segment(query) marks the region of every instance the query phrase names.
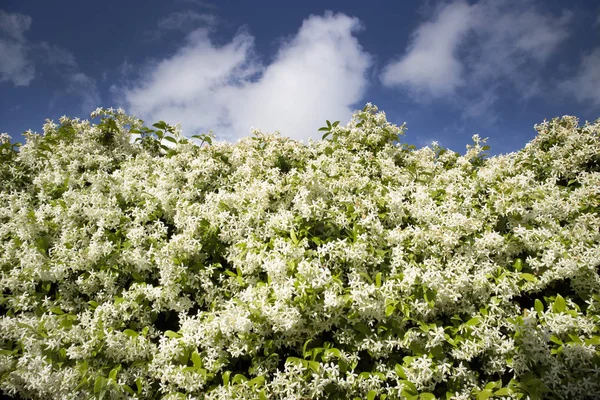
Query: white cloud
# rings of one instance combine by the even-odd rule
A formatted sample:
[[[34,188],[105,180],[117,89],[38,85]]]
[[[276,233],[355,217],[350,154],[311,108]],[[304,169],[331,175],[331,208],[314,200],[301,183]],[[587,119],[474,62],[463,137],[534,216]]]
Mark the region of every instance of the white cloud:
[[[600,47],[597,47],[588,54],[582,57],[578,70],[573,77],[565,81],[560,85],[561,89],[567,93],[572,94],[579,102],[590,102],[596,106],[600,106],[600,67]]]
[[[10,81],[16,86],[27,86],[35,76],[35,69],[32,63],[27,58],[27,47],[17,42],[10,42],[0,38],[0,58],[2,61],[0,64],[0,83],[6,81]]]
[[[5,10],[0,10],[0,31],[8,35],[12,38],[20,42],[25,41],[24,34],[30,28],[32,20],[31,17],[22,14],[16,13],[11,14],[4,11]]]
[[[524,99],[541,94],[544,88],[538,76],[541,69],[568,35],[568,24],[572,18],[572,14],[565,12],[558,17],[541,12],[531,0],[484,0],[470,5],[464,1],[460,0],[437,8],[430,19],[419,26],[413,35],[413,39],[402,58],[387,65],[380,79],[385,86],[407,89],[409,94],[421,101],[448,96],[462,107],[468,102],[481,103],[469,109],[467,114],[480,115],[484,113],[483,106],[491,108],[497,97],[493,92],[499,83],[510,85]]]
[[[124,79],[130,76],[134,73],[135,69],[132,63],[125,59],[121,65],[118,68],[119,77],[123,79]]]
[[[79,97],[80,101],[80,109],[83,114],[88,114],[100,105],[100,97],[95,80],[84,73],[78,72],[69,77],[67,82],[66,93]]]
[[[100,102],[100,97],[95,80],[80,71],[75,58],[71,52],[61,47],[46,42],[32,43],[26,39],[25,34],[32,24],[32,18],[18,13],[10,14],[0,9],[0,61],[0,83],[10,81],[16,86],[28,86],[36,76],[35,64],[44,64],[52,68],[53,73],[59,76],[65,83],[64,89],[53,94],[50,101],[51,109],[56,103],[57,99],[68,96],[70,98],[76,97],[81,108],[82,114],[87,114],[97,107]]]
[[[51,109],[55,109],[66,102],[72,102],[75,97],[75,104],[79,105],[77,112],[83,116],[88,116],[90,112],[100,106],[101,100],[96,80],[81,72],[73,72],[72,74],[63,76],[64,84],[63,89],[55,92],[50,99],[49,106]]]
[[[202,26],[212,26],[216,24],[217,20],[216,16],[209,14],[204,14],[189,10],[187,11],[181,11],[172,13],[159,21],[157,25],[159,29],[166,30],[175,30],[187,32]]]
[[[191,10],[184,10],[171,13],[159,20],[155,27],[149,28],[144,32],[144,39],[151,42],[155,41],[168,34],[174,32],[187,34],[193,31],[201,28],[205,28],[210,31],[214,30],[220,20],[218,17],[212,14],[201,13]]]
[[[496,114],[490,112],[494,104],[498,99],[497,89],[499,85],[496,85],[486,90],[481,91],[478,95],[477,101],[471,102],[466,102],[462,107],[462,119],[478,119],[485,118],[487,125],[492,125],[497,121],[498,117]]]
[[[34,66],[28,58],[29,47],[24,37],[24,33],[30,28],[31,22],[31,17],[16,13],[11,14],[0,9],[0,61],[0,83],[6,81],[10,81],[16,86],[27,86],[35,76],[35,70]]]
[[[78,67],[76,60],[73,54],[69,51],[56,45],[52,45],[46,42],[42,42],[38,44],[33,46],[43,57],[43,62],[49,65],[59,69],[65,68],[70,69],[77,69]]]
[[[463,84],[463,67],[457,56],[457,48],[470,28],[470,22],[472,11],[470,6],[462,0],[438,9],[432,21],[423,23],[414,34],[406,55],[398,61],[390,63],[385,67],[381,77],[383,85],[390,86],[406,86],[417,94],[424,93],[434,97],[447,95]]]
[[[213,9],[217,7],[215,5],[204,0],[178,0],[181,2],[190,3],[195,5],[201,8],[209,8]]]
[[[317,131],[326,119],[349,120],[354,104],[361,100],[367,85],[366,73],[371,64],[371,56],[363,51],[353,34],[362,28],[358,20],[341,14],[327,13],[323,16],[311,16],[304,21],[295,37],[284,43],[271,65],[262,65],[254,54],[253,37],[246,32],[239,32],[231,42],[221,47],[214,46],[209,39],[207,29],[201,28],[191,33],[184,44],[175,55],[149,66],[138,82],[132,87],[121,88],[122,98],[127,109],[149,122],[163,120],[173,124],[181,122],[185,134],[190,135],[213,128],[219,139],[232,140],[249,135],[252,126],[267,132],[278,130],[285,136],[300,140],[320,138]]]
[[[95,81],[80,71],[75,58],[71,52],[59,46],[45,42],[35,43],[30,42],[25,36],[32,23],[32,17],[16,13],[10,14],[0,9],[0,61],[0,84],[4,81],[10,81],[16,86],[28,86],[35,77],[36,73],[35,64],[42,64],[50,67],[52,72],[65,82],[65,89],[53,95],[50,105],[52,107],[56,99],[65,95],[77,97],[84,113],[88,113],[97,107],[99,100],[99,93]]]
[[[474,5],[474,18],[471,25],[475,35],[475,45],[470,52],[470,62],[469,69],[473,80],[478,82],[493,81],[497,79],[509,79],[517,86],[532,82],[541,66],[555,53],[557,48],[568,36],[568,25],[572,17],[572,13],[564,12],[559,16],[543,14],[535,8],[532,1],[526,1],[516,2],[511,0],[493,1],[488,0]]]

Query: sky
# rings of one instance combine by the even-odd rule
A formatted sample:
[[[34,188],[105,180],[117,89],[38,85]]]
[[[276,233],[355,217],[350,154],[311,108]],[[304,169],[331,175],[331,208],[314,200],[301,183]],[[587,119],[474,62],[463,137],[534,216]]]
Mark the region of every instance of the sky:
[[[487,137],[491,155],[518,151],[536,136],[534,125],[557,116],[575,115],[582,123],[600,118],[600,2],[594,0],[369,1],[276,1],[142,0],[90,2],[74,0],[44,1],[0,0],[0,131],[8,134],[21,143],[26,129],[41,133],[46,118],[56,120],[63,115],[85,119],[98,107],[120,108],[144,120],[148,126],[162,119],[172,125],[180,123],[185,137],[213,130],[217,140],[233,142],[251,134],[251,127],[305,142],[320,139],[326,120],[348,123],[353,112],[370,102],[386,113],[388,121],[408,128],[401,142],[423,147],[435,142],[463,155],[474,134]]]

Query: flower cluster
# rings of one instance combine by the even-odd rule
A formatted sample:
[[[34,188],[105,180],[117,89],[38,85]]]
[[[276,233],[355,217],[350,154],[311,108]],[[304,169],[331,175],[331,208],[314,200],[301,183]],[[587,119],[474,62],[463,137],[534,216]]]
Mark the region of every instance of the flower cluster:
[[[385,114],[369,103],[344,127],[328,122],[326,139],[303,143],[258,131],[234,144],[214,141],[210,134],[185,139],[178,128],[161,121],[150,128],[121,110],[98,109],[90,116],[100,123],[62,117],[58,124],[48,120],[41,135],[28,131],[26,144],[18,151],[6,135],[0,135],[0,338],[0,388],[4,393],[39,399],[119,398],[210,399],[391,399],[584,398],[600,390],[600,123],[580,125],[575,117],[556,118],[536,126],[539,135],[518,152],[487,158],[485,140],[475,135],[464,156],[436,145],[419,149],[399,142],[405,128],[387,122]]]

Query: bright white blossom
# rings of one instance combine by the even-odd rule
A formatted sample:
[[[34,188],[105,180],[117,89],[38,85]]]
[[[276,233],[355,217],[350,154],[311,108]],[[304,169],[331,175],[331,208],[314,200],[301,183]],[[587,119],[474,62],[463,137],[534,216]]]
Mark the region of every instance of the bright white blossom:
[[[0,133],[0,345],[0,390],[23,397],[72,399],[92,398],[97,391],[108,398],[245,399],[371,398],[385,394],[388,399],[435,396],[445,398],[525,398],[544,391],[557,398],[581,398],[600,391],[600,274],[600,155],[599,122],[580,127],[575,117],[556,118],[536,126],[539,135],[520,152],[485,158],[486,140],[475,135],[464,156],[436,144],[416,150],[398,142],[405,129],[387,122],[386,115],[370,103],[345,126],[332,126],[329,138],[306,145],[258,130],[235,144],[214,141],[206,134],[202,148],[182,136],[180,127],[157,123],[153,134],[121,109],[96,109],[90,117],[98,122],[60,117],[59,124],[46,120],[42,135],[26,132],[27,143],[18,152],[11,147],[10,136]]]

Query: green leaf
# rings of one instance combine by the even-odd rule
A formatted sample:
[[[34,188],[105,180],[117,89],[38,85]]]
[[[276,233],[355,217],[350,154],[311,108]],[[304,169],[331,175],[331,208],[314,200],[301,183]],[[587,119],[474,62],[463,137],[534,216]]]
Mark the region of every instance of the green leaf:
[[[314,372],[318,372],[320,369],[320,363],[316,361],[307,361],[307,363],[308,367],[314,371]]]
[[[194,367],[199,368],[203,367],[202,366],[202,361],[200,356],[198,352],[196,351],[194,351],[191,356],[191,357]]]
[[[117,375],[119,371],[121,368],[121,364],[119,364],[110,371],[109,375],[109,379],[114,380],[116,380]]]
[[[288,364],[286,363],[301,365],[305,365],[305,360],[295,357],[288,357],[285,363]]]
[[[223,386],[228,386],[229,384],[230,378],[230,374],[231,376],[232,371],[225,371],[222,375]]]
[[[177,140],[174,138],[170,136],[167,136],[163,137],[163,139],[173,143],[177,144]]]
[[[553,312],[558,313],[562,313],[566,308],[566,302],[564,298],[559,294],[558,294],[553,305]]]
[[[373,282],[371,278],[367,273],[363,272],[359,273],[359,275],[363,277],[371,284],[373,284]]]
[[[340,350],[336,348],[332,348],[330,349],[326,349],[324,353],[326,356],[332,355],[338,358],[338,359],[342,359],[343,357],[343,356]]]
[[[331,129],[332,126],[329,120],[326,120],[327,126]]]
[[[165,121],[160,121],[152,125],[154,127],[159,128],[157,129],[167,130],[168,126]]]
[[[534,308],[538,313],[542,313],[544,311],[544,307],[542,302],[538,299],[536,299],[534,303]]]
[[[165,335],[170,338],[174,339],[179,338],[182,336],[174,331],[168,330],[166,332],[165,330]]]
[[[339,125],[340,121],[335,121],[332,125],[332,127],[337,127]]]
[[[139,395],[141,394],[142,390],[142,382],[141,377],[138,377],[135,382],[136,383],[137,393]]]
[[[536,279],[535,275],[528,273],[521,273],[520,276],[521,279],[524,280],[531,282],[535,282],[536,280]]]
[[[57,315],[61,315],[65,314],[60,308],[56,307],[50,307],[49,310],[50,311],[55,314]]]
[[[263,376],[256,376],[248,382],[249,386],[254,387],[259,387],[264,385],[265,381],[265,377]]]
[[[396,308],[394,305],[388,305],[387,307],[386,305],[385,313],[386,317],[388,317],[393,314]]]
[[[521,271],[523,267],[523,260],[521,258],[517,258],[514,262],[513,265],[514,269],[518,271]]]
[[[103,377],[102,376],[98,376],[95,380],[94,387],[94,393],[96,394],[103,390],[105,388],[107,380]]]
[[[248,382],[248,378],[245,375],[241,374],[237,374],[233,377],[232,382],[233,385],[243,382]]]
[[[477,394],[477,400],[486,400],[492,396],[492,391],[488,389],[484,389]]]
[[[308,344],[314,339],[309,339],[304,343],[303,348],[303,357],[306,358],[307,358],[308,355],[306,351]]]
[[[375,283],[376,287],[380,288],[382,284],[382,274],[380,271],[378,274],[377,272],[375,279]]]
[[[594,336],[590,338],[585,340],[585,344],[588,345],[600,345],[600,336]]]
[[[290,234],[291,238],[294,243],[294,244],[298,244],[298,242],[299,242],[295,232],[294,229],[291,229]]]
[[[374,400],[377,394],[378,393],[374,390],[372,390],[368,392],[367,396],[367,400]]]
[[[138,337],[138,333],[135,331],[131,329],[127,329],[123,331],[124,334],[131,337]]]
[[[268,400],[268,398],[263,388],[259,394],[259,400]]]
[[[403,380],[399,381],[404,385],[403,395],[405,392],[406,394],[414,396],[418,396],[418,391],[413,383],[407,380]]]
[[[406,379],[406,373],[405,375],[404,369],[400,364],[396,364],[394,369],[396,373],[400,378],[405,379]]]
[[[322,127],[317,130],[319,131],[325,131],[329,132],[331,130],[327,127]]]
[[[502,388],[494,392],[494,396],[509,396],[510,394],[510,390],[507,388]]]
[[[428,392],[424,392],[419,395],[419,397],[420,399],[425,400],[436,400],[436,396],[432,393]]]
[[[424,298],[428,305],[433,308],[435,305],[434,299],[435,297],[435,293],[430,289],[428,289],[424,287]]]
[[[124,385],[121,385],[121,388],[128,393],[133,396],[135,393],[131,387],[126,384],[122,384]]]
[[[563,345],[564,343],[561,339],[554,335],[553,335],[551,336],[550,337],[550,341],[554,343],[559,345]]]
[[[365,324],[361,322],[358,322],[353,326],[354,330],[355,330],[366,335],[370,335],[372,333],[370,328]]]
[[[466,326],[474,326],[478,325],[481,321],[481,317],[474,317],[465,323]]]

